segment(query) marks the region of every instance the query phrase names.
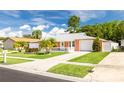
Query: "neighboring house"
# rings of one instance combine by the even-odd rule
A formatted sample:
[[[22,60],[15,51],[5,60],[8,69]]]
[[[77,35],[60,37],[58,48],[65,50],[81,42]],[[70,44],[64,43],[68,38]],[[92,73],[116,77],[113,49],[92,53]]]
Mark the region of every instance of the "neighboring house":
[[[7,49],[14,49],[14,43],[17,42],[27,42],[29,44],[29,48],[39,48],[39,42],[40,40],[39,39],[25,38],[8,38],[8,39],[4,41],[4,48]]]
[[[95,39],[97,38],[88,36],[84,33],[73,33],[71,34],[60,34],[55,36],[54,38],[55,38],[57,42],[56,43],[57,49],[61,50],[76,51],[93,51],[93,50],[92,48],[94,39]],[[116,49],[118,48],[118,43],[117,43],[103,39],[100,39],[102,50],[102,51],[106,51],[110,52],[113,48]]]
[[[3,48],[3,41],[1,39],[0,44],[0,48]]]
[[[121,40],[121,45],[119,46],[124,47],[124,40]]]

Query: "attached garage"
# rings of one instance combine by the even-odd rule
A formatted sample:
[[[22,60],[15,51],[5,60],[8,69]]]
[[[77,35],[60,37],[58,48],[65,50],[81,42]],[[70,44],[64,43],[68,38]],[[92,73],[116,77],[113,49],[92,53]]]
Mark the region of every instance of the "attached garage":
[[[92,47],[93,45],[93,40],[95,39],[89,39],[85,40],[87,39],[81,39],[83,40],[79,40],[79,50],[82,51],[93,51]],[[102,39],[101,38],[101,42],[102,46],[101,44],[102,48],[103,53],[104,52],[108,52],[112,51],[113,47],[115,49],[117,49],[119,45],[117,45],[119,44],[111,41],[109,41]]]
[[[80,46],[79,50],[80,48],[80,51],[92,51],[93,40],[80,40],[80,41],[79,45],[80,44],[79,48]]]

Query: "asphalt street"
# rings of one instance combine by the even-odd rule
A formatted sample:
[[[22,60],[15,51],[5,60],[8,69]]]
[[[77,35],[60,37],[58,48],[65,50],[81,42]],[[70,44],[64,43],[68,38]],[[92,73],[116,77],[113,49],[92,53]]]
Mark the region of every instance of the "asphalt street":
[[[0,82],[68,82],[70,81],[55,78],[44,76],[30,73],[19,71],[6,68],[0,67]]]

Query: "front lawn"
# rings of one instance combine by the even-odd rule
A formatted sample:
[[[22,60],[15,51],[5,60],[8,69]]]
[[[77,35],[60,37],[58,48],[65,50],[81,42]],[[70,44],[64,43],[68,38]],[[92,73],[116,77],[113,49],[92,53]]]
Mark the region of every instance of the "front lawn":
[[[79,57],[69,60],[71,62],[76,62],[87,63],[98,64],[102,59],[103,61],[103,58],[107,56],[109,53],[110,52],[91,52],[93,53],[89,53],[85,55],[83,55]]]
[[[17,64],[27,62],[33,61],[31,60],[20,59],[12,58],[7,58],[7,64]],[[3,58],[0,57],[0,63],[3,63]]]
[[[88,74],[88,71],[93,69],[93,67],[85,66],[76,65],[68,64],[61,64],[63,63],[59,64],[49,69],[48,72],[52,72],[53,73],[66,75],[70,76],[79,77],[83,77]]]
[[[7,50],[7,52],[18,52],[15,50]],[[0,49],[1,54],[3,50],[4,49]]]
[[[27,54],[20,52],[17,52],[13,53],[7,54],[7,56],[11,56],[18,57],[30,58],[43,59],[52,57],[60,55],[66,54],[66,52],[52,52],[49,54]]]

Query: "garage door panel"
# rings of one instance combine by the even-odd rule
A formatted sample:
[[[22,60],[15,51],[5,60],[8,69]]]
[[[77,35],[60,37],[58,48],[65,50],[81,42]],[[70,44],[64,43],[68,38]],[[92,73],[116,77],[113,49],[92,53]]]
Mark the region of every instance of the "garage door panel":
[[[111,44],[108,42],[103,42],[102,45],[102,51],[106,52],[111,51]]]

